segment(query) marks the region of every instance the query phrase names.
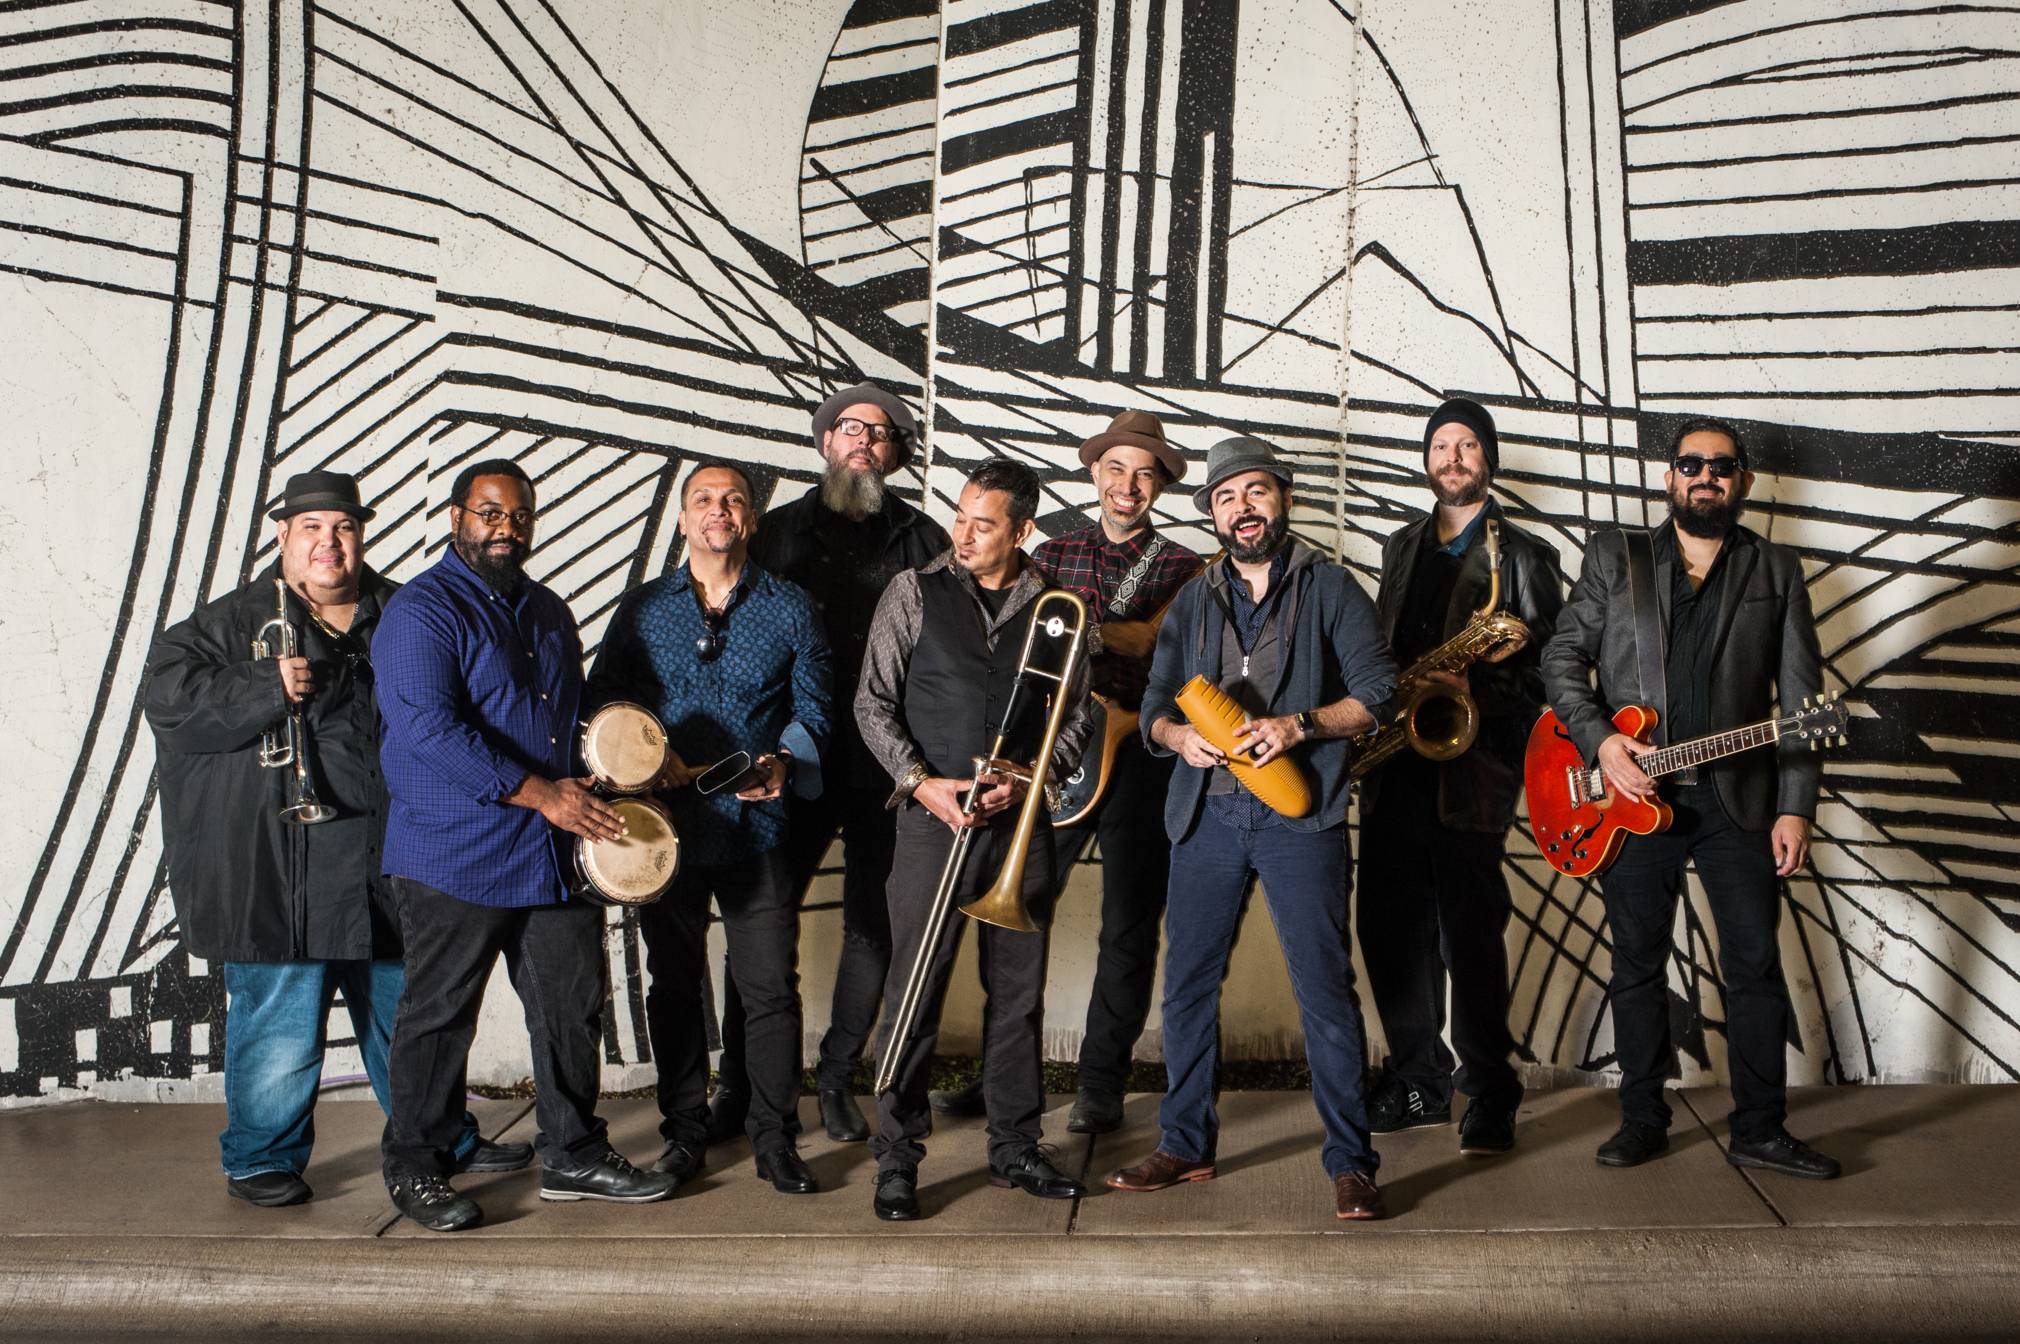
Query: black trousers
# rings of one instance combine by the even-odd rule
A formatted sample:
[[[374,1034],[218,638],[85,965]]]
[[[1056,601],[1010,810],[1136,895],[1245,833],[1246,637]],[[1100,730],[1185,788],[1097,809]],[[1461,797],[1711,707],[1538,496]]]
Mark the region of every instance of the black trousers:
[[[822,1089],[847,1089],[875,1026],[891,957],[892,937],[886,899],[895,843],[895,813],[885,805],[891,789],[887,778],[879,785],[830,777],[828,790],[818,800],[795,801],[784,851],[796,907],[837,835],[843,840],[842,938],[828,1029],[819,1047],[818,1084]],[[725,975],[719,1073],[725,1088],[748,1091],[745,1061],[745,1012],[734,971]]]
[[[1172,849],[1164,831],[1163,808],[1175,760],[1153,757],[1134,733],[1120,743],[1109,788],[1095,814],[1078,825],[1053,832],[1061,888],[1090,843],[1099,839],[1102,870],[1102,902],[1096,969],[1078,1064],[1079,1087],[1119,1094],[1127,1090],[1133,1049],[1144,1027],[1152,1000]]]
[[[990,1164],[1003,1167],[1039,1143],[1044,1099],[1040,1052],[1048,934],[1018,932],[971,920],[957,910],[996,881],[1014,825],[1014,809],[974,836],[936,955],[932,958],[913,1034],[904,1045],[893,1088],[878,1097],[879,1127],[869,1142],[881,1170],[916,1166],[926,1153],[923,1141],[932,1131],[932,1115],[927,1099],[929,1066],[936,1049],[941,1013],[960,942],[971,924],[977,933],[983,982],[986,987],[983,1076]],[[899,809],[896,858],[888,889],[894,956],[885,989],[879,1057],[894,1048],[890,1032],[921,942],[932,899],[955,840],[952,831],[922,806],[908,801]],[[1027,908],[1040,924],[1049,923],[1054,864],[1051,828],[1041,824],[1034,833],[1021,889]]]
[[[1514,1106],[1525,1091],[1509,1059],[1515,1044],[1508,1025],[1510,998],[1505,938],[1512,907],[1504,871],[1505,835],[1448,829],[1436,819],[1436,775],[1429,774],[1427,787],[1407,776],[1386,780],[1360,831],[1360,900],[1357,929],[1372,995],[1389,1047],[1385,1067],[1426,1095],[1448,1101],[1454,1088],[1489,1104]],[[1448,989],[1451,1003],[1451,1049],[1444,1041]]]
[[[1629,838],[1618,860],[1601,878],[1613,947],[1609,994],[1616,1052],[1622,1073],[1620,1100],[1624,1119],[1666,1129],[1672,1113],[1663,1096],[1663,1080],[1678,1076],[1667,971],[1686,862],[1695,863],[1717,929],[1719,971],[1723,982],[1732,1094],[1731,1133],[1739,1141],[1755,1141],[1780,1128],[1785,1120],[1786,1055],[1792,1017],[1778,950],[1779,890],[1768,833],[1742,830],[1731,822],[1710,792],[1692,790],[1671,801],[1676,813],[1669,831]]]
[[[800,1131],[797,1109],[800,1088],[802,1016],[797,968],[798,906],[783,852],[776,849],[741,864],[684,866],[664,898],[636,910],[651,980],[646,1006],[651,1043],[658,1069],[657,1094],[663,1138],[699,1145],[705,1142],[707,1123],[707,1045],[701,989],[710,898],[720,910],[729,949],[729,969],[745,1012],[751,1102],[745,1124],[757,1153],[790,1146]]]
[[[391,1103],[381,1149],[386,1172],[401,1168],[448,1175],[464,1124],[467,1060],[489,974],[501,952],[523,1009],[535,1083],[538,1157],[550,1169],[573,1170],[595,1163],[611,1148],[597,1110],[601,1068],[602,1014],[607,995],[603,911],[585,902],[505,909],[466,903],[418,881],[394,877],[385,881],[399,908],[406,975],[389,1051]]]

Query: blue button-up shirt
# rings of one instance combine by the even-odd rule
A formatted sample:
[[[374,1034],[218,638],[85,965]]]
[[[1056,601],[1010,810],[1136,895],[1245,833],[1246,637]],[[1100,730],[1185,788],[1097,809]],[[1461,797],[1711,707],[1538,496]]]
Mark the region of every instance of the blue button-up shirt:
[[[817,610],[806,591],[748,561],[725,608],[719,656],[703,663],[696,647],[706,630],[687,564],[628,593],[614,613],[591,674],[587,702],[592,709],[614,700],[630,700],[651,710],[665,727],[670,745],[686,765],[698,770],[742,749],[753,758],[777,751],[789,725],[799,724],[819,752],[825,750],[833,729],[831,658]],[[717,865],[740,862],[778,846],[784,839],[788,812],[783,800],[748,804],[726,789],[704,798],[690,786],[663,795],[682,841],[683,862]]]
[[[555,779],[572,776],[582,684],[582,651],[575,621],[565,602],[551,590],[528,579],[513,597],[502,596],[479,578],[451,546],[441,560],[395,594],[385,608],[372,648],[382,732],[381,761],[391,799],[384,854],[384,872],[419,881],[466,902],[499,908],[557,903],[568,895],[559,844],[571,840],[536,811],[503,802],[530,774]]]

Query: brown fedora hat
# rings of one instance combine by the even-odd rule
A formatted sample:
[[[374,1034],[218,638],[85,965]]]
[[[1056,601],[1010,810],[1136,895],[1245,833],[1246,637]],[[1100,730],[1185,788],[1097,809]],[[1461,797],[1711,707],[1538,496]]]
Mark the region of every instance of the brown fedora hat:
[[[1115,416],[1106,430],[1086,440],[1080,448],[1080,461],[1090,467],[1110,448],[1118,446],[1136,447],[1152,453],[1174,481],[1184,478],[1186,466],[1183,456],[1167,441],[1161,421],[1153,414],[1142,411],[1123,411]]]

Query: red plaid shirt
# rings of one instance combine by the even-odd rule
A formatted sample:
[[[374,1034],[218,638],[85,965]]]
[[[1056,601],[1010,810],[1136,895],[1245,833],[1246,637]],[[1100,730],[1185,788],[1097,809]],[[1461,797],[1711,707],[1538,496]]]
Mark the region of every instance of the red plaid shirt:
[[[1159,613],[1183,584],[1201,570],[1201,558],[1186,547],[1147,528],[1123,543],[1111,543],[1098,522],[1081,530],[1045,541],[1033,554],[1033,561],[1051,582],[1080,596],[1088,605],[1093,622],[1146,620]],[[1150,659],[1128,657],[1102,648],[1092,656],[1091,689],[1133,710],[1139,706],[1148,679]],[[1155,539],[1163,543],[1130,593],[1119,591]]]

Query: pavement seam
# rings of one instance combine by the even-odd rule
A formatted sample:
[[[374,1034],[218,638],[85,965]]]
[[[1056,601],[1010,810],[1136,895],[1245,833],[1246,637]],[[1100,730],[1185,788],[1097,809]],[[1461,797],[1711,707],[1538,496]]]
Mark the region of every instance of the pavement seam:
[[[1748,1170],[1736,1166],[1726,1161],[1727,1169],[1737,1175],[1775,1219],[1780,1227],[1786,1228],[1792,1225],[1763,1186]],[[1720,1151],[1722,1160],[1728,1156],[1728,1149],[1719,1139],[1710,1119],[1694,1105],[1686,1089],[1676,1089],[1678,1099],[1697,1121],[1708,1137]]]

